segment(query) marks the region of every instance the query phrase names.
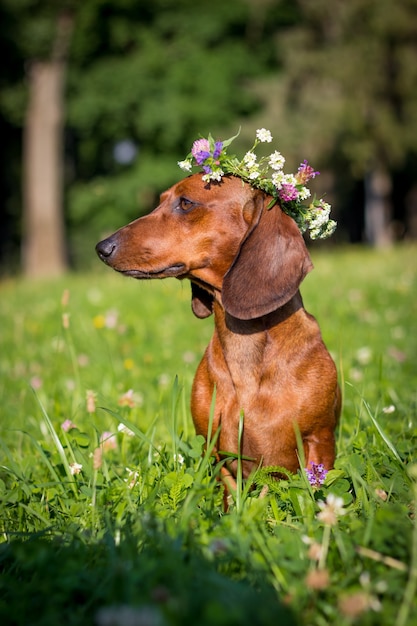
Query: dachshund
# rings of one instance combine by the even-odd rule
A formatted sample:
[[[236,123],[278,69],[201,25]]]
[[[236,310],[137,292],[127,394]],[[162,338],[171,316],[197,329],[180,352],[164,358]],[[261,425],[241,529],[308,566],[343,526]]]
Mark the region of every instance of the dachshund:
[[[313,266],[303,238],[294,220],[283,211],[278,203],[270,209],[271,196],[234,176],[226,174],[220,182],[205,183],[200,174],[192,174],[161,194],[159,206],[149,214],[130,223],[96,245],[96,250],[101,260],[118,272],[139,279],[186,278],[191,281],[192,311],[199,319],[214,315],[214,333],[196,372],[191,392],[191,410],[196,432],[207,438],[210,423],[213,433],[218,432],[216,455],[224,460],[223,475],[235,481],[240,454],[242,475],[246,478],[261,465],[279,467],[296,474],[302,457],[307,469],[313,464],[322,464],[326,470],[332,469],[335,458],[335,431],[341,407],[341,397],[335,365],[323,342],[318,323],[304,308],[299,285]]]

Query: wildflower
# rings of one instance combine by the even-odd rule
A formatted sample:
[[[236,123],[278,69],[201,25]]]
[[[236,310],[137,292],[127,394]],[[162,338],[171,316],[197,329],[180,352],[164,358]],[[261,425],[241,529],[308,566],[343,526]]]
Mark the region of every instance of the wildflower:
[[[70,431],[69,430],[77,428],[77,427],[70,419],[66,419],[61,425],[62,430],[63,430],[66,432]]]
[[[88,365],[89,363],[89,357],[85,354],[79,354],[77,358],[78,365],[81,367],[84,367]]]
[[[277,170],[281,170],[283,167],[285,163],[285,159],[282,154],[278,151],[276,151],[270,155],[269,160],[269,164],[272,169]]]
[[[64,329],[68,329],[70,325],[70,314],[66,312],[65,311],[62,315],[62,325]]]
[[[217,160],[220,156],[223,148],[223,142],[219,141],[218,141],[216,142],[215,142],[213,154],[213,159]]]
[[[111,329],[115,328],[117,324],[118,316],[118,312],[115,310],[111,310],[106,313],[105,320],[105,327]]]
[[[259,141],[265,143],[270,143],[272,140],[272,136],[269,130],[267,130],[264,128],[256,130],[256,136]]]
[[[244,163],[250,168],[254,167],[256,164],[257,159],[256,155],[252,152],[247,152],[244,157],[243,160]]]
[[[166,387],[170,384],[171,380],[169,375],[167,373],[163,373],[159,376],[158,381],[158,385],[162,387]]]
[[[76,475],[80,473],[82,469],[82,464],[81,464],[74,462],[69,465],[71,474],[74,475]]]
[[[323,553],[323,549],[322,545],[316,542],[313,542],[309,548],[308,553],[308,557],[312,560],[314,560],[318,562],[322,559]]]
[[[304,535],[302,538],[303,543],[309,546],[308,552],[307,554],[310,559],[318,562],[322,560],[323,554],[323,546],[309,537]]]
[[[190,172],[192,168],[192,163],[191,161],[186,159],[187,160],[178,161],[178,165],[182,170],[186,172]]]
[[[125,479],[125,481],[128,485],[128,488],[131,489],[135,486],[139,478],[139,471],[135,470],[132,470],[126,467],[126,471],[128,472],[128,478]]]
[[[203,175],[203,180],[208,183],[211,179],[212,180],[220,182],[222,177],[224,173],[220,168],[219,170],[213,171],[213,170],[209,173],[204,176]]]
[[[283,169],[285,162],[284,156],[276,150],[268,156],[256,157],[255,150],[259,143],[269,143],[273,140],[269,130],[262,128],[256,131],[256,137],[252,148],[240,159],[234,155],[227,155],[226,149],[238,135],[223,141],[215,141],[211,135],[194,141],[191,151],[185,160],[177,162],[185,172],[190,172],[195,165],[202,169],[202,180],[209,185],[212,181],[220,182],[225,175],[230,174],[241,178],[252,186],[261,190],[272,197],[274,201],[269,205],[269,209],[275,204],[279,204],[282,210],[292,217],[302,232],[309,230],[312,239],[329,237],[334,231],[337,223],[330,219],[330,205],[321,200],[314,200],[308,208],[302,203],[312,195],[305,184],[320,173],[312,168],[306,159],[301,163],[296,174],[284,174]]]
[[[339,609],[344,616],[355,619],[370,609],[376,612],[379,612],[381,608],[381,604],[377,597],[370,594],[365,591],[360,591],[344,596],[339,600]]]
[[[299,195],[298,196],[300,200],[305,200],[309,198],[311,194],[310,190],[306,187],[302,187],[299,191]]]
[[[319,500],[318,505],[321,510],[317,515],[317,518],[325,524],[329,526],[334,526],[337,522],[337,518],[345,514],[346,510],[342,507],[344,503],[342,498],[338,497],[331,493],[326,497],[326,502],[320,501]]]
[[[174,456],[174,460],[178,462],[180,465],[184,464],[184,457],[180,454],[175,454]]]
[[[124,367],[124,369],[128,370],[132,370],[134,366],[134,362],[133,359],[129,358],[126,358],[123,363]]]
[[[290,184],[284,183],[281,188],[279,196],[285,202],[290,202],[297,199],[298,195],[298,191],[295,186],[294,186]]]
[[[93,324],[95,328],[100,329],[105,327],[105,317],[102,315],[98,315],[93,318]]]
[[[61,299],[61,305],[63,308],[67,307],[69,303],[70,293],[69,289],[64,289]]]
[[[375,490],[375,495],[377,496],[384,501],[386,501],[388,497],[388,495],[385,490],[378,488],[376,489]]]
[[[298,184],[303,184],[303,185],[311,179],[315,177],[321,173],[315,170],[309,165],[307,160],[304,160],[300,165],[297,172],[296,177]]]
[[[278,191],[282,188],[282,184],[284,183],[285,177],[284,173],[282,171],[278,172],[274,172],[272,175],[272,179],[271,177],[272,182]]]
[[[91,390],[87,390],[86,395],[86,408],[88,413],[94,413],[96,409],[96,394],[95,392]]]
[[[36,390],[41,388],[43,383],[42,379],[38,376],[33,376],[30,381],[30,384],[32,388]]]
[[[207,158],[211,157],[210,149],[210,145],[208,139],[199,139],[194,141],[191,152],[192,155],[195,159],[198,165],[202,165]]]
[[[383,408],[382,410],[384,414],[390,414],[394,412],[395,412],[395,407],[394,405],[390,405],[388,406]]]
[[[134,432],[130,429],[124,424],[123,423],[119,423],[118,428],[118,432],[124,433],[125,434],[131,437],[134,436]]]
[[[123,394],[119,397],[118,402],[119,406],[127,406],[131,408],[135,407],[136,403],[135,402],[133,389],[129,389],[128,391]]]
[[[94,450],[93,455],[93,469],[96,470],[100,469],[102,465],[102,456],[103,452],[101,447],[98,447]]]
[[[100,437],[100,443],[102,448],[104,452],[117,448],[117,440],[115,434],[108,431],[104,431]]]
[[[316,590],[322,590],[328,588],[330,582],[330,578],[329,573],[327,569],[313,569],[307,574],[306,579],[306,584],[309,589]]]
[[[182,358],[185,363],[192,363],[195,361],[196,357],[194,352],[190,351],[187,351],[183,353]]]
[[[371,349],[367,346],[364,346],[359,349],[356,353],[356,357],[359,363],[363,365],[366,365],[371,361],[372,357],[372,353]]]
[[[328,473],[323,464],[317,464],[311,461],[310,465],[310,469],[305,467],[305,471],[310,484],[314,487],[318,487],[324,483],[327,473]]]

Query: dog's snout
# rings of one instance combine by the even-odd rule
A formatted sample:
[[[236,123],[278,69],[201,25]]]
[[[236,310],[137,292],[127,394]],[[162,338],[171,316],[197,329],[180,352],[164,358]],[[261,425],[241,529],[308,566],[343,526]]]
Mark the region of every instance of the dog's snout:
[[[103,240],[96,245],[96,251],[98,255],[104,262],[109,262],[110,258],[116,249],[116,243],[113,235],[110,237]]]

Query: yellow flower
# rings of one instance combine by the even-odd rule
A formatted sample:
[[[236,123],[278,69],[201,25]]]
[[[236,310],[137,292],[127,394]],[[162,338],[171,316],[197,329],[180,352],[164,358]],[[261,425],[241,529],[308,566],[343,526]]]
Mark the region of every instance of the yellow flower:
[[[100,329],[105,327],[106,321],[104,316],[100,314],[100,315],[95,316],[93,319],[93,324],[95,328]]]
[[[123,366],[124,364],[124,369],[128,370],[132,370],[134,366],[134,362],[133,359],[129,358],[126,358],[124,361]]]

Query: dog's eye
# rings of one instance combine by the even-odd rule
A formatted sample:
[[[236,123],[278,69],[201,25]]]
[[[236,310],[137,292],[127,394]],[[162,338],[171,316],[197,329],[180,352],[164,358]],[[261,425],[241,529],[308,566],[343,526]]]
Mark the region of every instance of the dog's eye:
[[[186,212],[190,210],[195,206],[194,202],[184,197],[180,197],[178,205],[179,207],[182,211]]]

